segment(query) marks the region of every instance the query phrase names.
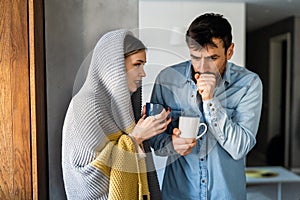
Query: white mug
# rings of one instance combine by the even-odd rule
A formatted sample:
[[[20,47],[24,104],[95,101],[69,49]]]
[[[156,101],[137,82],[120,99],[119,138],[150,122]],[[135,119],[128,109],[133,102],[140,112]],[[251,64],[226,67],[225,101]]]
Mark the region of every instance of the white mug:
[[[207,125],[204,123],[200,123],[200,118],[198,117],[194,117],[180,116],[179,119],[179,129],[181,132],[180,137],[183,138],[196,138],[196,140],[203,136],[206,133],[207,129]],[[201,134],[197,136],[198,132],[198,131],[201,126],[204,126],[204,130]]]

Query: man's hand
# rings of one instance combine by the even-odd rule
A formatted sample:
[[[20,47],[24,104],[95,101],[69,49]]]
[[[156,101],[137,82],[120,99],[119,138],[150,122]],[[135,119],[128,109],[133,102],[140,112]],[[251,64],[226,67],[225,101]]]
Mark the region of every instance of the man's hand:
[[[213,98],[214,92],[216,85],[216,76],[213,74],[208,73],[204,73],[200,75],[201,74],[196,73],[195,76],[196,82],[197,80],[196,86],[197,84],[197,89],[202,98],[202,100],[209,100]]]
[[[173,131],[172,140],[175,151],[179,154],[183,156],[188,155],[190,152],[191,154],[192,149],[196,144],[196,139],[186,138],[181,138],[179,137],[180,133],[180,130],[178,128],[174,128]]]

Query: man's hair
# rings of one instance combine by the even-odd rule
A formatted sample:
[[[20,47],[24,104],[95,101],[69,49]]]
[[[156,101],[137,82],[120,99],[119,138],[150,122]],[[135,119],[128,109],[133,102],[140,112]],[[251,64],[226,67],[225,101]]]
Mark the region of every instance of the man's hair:
[[[194,20],[190,25],[186,33],[186,41],[189,48],[195,49],[197,50],[209,45],[216,47],[218,46],[211,40],[214,38],[218,38],[222,40],[223,41],[223,45],[225,49],[225,53],[226,53],[232,42],[231,26],[227,19],[223,18],[223,15],[212,13],[208,13],[201,15]]]

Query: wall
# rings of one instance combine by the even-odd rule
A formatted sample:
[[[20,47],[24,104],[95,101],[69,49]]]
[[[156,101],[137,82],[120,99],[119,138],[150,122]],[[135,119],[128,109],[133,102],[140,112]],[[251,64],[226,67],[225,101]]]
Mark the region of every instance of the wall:
[[[291,160],[292,166],[296,172],[300,174],[300,161],[299,157],[300,151],[300,132],[299,134],[300,126],[300,92],[298,86],[299,88],[300,82],[300,56],[299,58],[300,52],[300,17],[295,17],[294,22],[294,43],[293,52],[294,50],[293,59],[293,68],[292,72],[293,76],[292,80],[293,80],[292,86],[293,84],[292,91],[293,93],[292,98],[292,102],[291,125],[292,123],[291,132],[292,137],[291,139],[291,143],[292,147],[291,152]]]
[[[231,61],[244,67],[245,59],[245,4],[243,3],[220,3],[189,1],[176,1],[166,0],[160,1],[140,0],[139,8],[140,12],[139,19],[139,30],[141,39],[144,41],[148,49],[147,56],[147,65],[144,67],[147,75],[143,82],[143,104],[150,99],[150,96],[155,78],[159,71],[169,65],[189,59],[189,53],[184,41],[184,34],[193,19],[206,12],[216,12],[224,15],[224,17],[228,19],[232,26],[233,41],[235,44],[234,54]],[[154,156],[156,166],[158,169],[158,176],[161,184],[164,168],[165,158]]]
[[[261,117],[260,124],[257,136],[257,143],[253,150],[249,155],[249,159],[253,158],[257,158],[259,154],[255,154],[255,152],[260,152],[265,156],[268,144],[268,140],[269,106],[269,98],[270,78],[269,74],[270,70],[270,58],[269,60],[270,45],[269,44],[270,38],[289,32],[293,33],[293,19],[287,19],[268,26],[251,32],[247,33],[247,58],[246,62],[250,69],[258,73],[262,81],[264,89],[263,96],[262,114]],[[258,160],[256,164],[255,161],[252,165],[265,165],[265,161],[261,162],[261,164]]]
[[[299,68],[300,61],[298,56],[300,53],[300,42],[299,38],[300,30],[300,20],[296,17],[291,17],[255,31],[247,33],[247,58],[246,62],[250,69],[258,73],[262,80],[264,88],[262,116],[261,118],[260,125],[257,137],[257,144],[249,156],[254,158],[254,162],[253,165],[262,165],[266,163],[257,160],[259,153],[264,155],[266,153],[268,133],[269,132],[268,127],[269,93],[270,74],[269,73],[270,69],[269,54],[270,50],[269,45],[270,38],[289,32],[291,35],[291,40],[292,44],[291,51],[292,55],[291,60],[291,86],[290,91],[291,95],[290,100],[290,113],[288,113],[289,117],[291,120],[288,125],[290,128],[290,133],[289,143],[290,141],[289,156],[290,162],[289,167],[296,171],[300,169],[300,161],[299,157],[300,147],[299,124],[300,93],[297,87],[300,83],[300,66]]]
[[[80,65],[92,49],[101,35],[110,30],[120,28],[136,28],[138,25],[138,0],[97,0],[89,1],[79,0],[75,1],[71,0],[45,0],[45,32],[46,64],[47,106],[48,154],[49,158],[48,162],[49,174],[49,199],[65,199],[61,168],[61,135],[63,122],[65,113],[72,94],[74,78]]]

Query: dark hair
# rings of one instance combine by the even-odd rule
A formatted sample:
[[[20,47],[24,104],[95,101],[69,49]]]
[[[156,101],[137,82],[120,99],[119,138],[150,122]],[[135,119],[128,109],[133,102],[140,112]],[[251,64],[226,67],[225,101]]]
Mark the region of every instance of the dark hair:
[[[231,26],[227,19],[223,18],[223,15],[211,13],[208,13],[201,15],[195,19],[194,20],[189,27],[186,33],[186,41],[189,48],[197,49],[201,49],[201,48],[206,46],[209,45],[217,47],[217,46],[212,40],[212,38],[218,38],[222,40],[223,41],[223,45],[225,49],[225,53],[226,53],[232,42]]]
[[[124,39],[124,57],[127,57],[142,50],[146,50],[146,48],[144,44],[137,38],[130,34],[127,34]]]

